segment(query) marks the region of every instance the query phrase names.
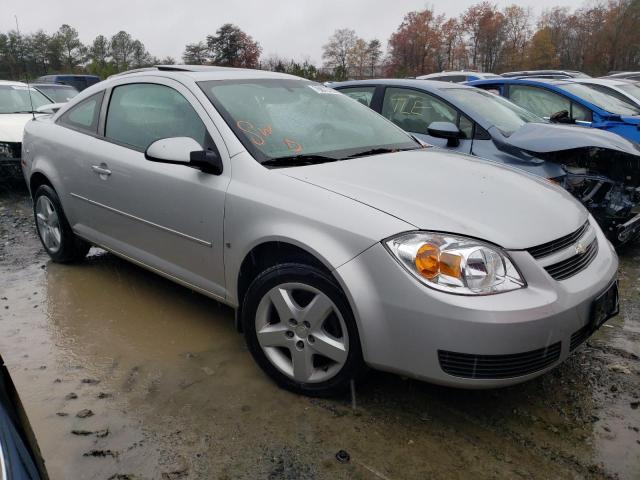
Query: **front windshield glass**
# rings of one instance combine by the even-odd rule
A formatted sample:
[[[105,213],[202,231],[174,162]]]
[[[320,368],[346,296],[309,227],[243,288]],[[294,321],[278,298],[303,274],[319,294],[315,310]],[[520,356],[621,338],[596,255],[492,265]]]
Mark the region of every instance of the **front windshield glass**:
[[[509,136],[525,124],[534,122],[539,123],[547,123],[544,119],[512,103],[501,96],[478,89],[461,88],[457,89],[446,89],[446,92],[455,99],[458,103],[459,108],[464,111],[470,109],[476,112],[489,122],[498,128],[504,135]]]
[[[0,114],[21,113],[30,113],[34,110],[44,105],[51,104],[51,100],[41,93],[33,88],[28,89],[26,85],[0,85]],[[31,101],[30,99],[29,90],[31,94]],[[33,103],[33,109],[31,105]]]
[[[41,89],[46,95],[56,102],[60,103],[64,103],[69,101],[79,93],[76,89],[70,87],[60,86],[42,86],[37,88]]]
[[[330,88],[309,81],[290,79],[248,79],[199,82],[200,86],[245,146],[259,162],[264,163],[270,160],[314,156],[328,157],[329,160],[345,158],[374,150],[381,154],[386,150],[398,150],[419,148],[420,146],[413,138],[366,106]]]
[[[618,88],[619,88],[630,95],[639,100],[640,100],[640,84],[636,83],[627,83],[629,84],[619,85]]]
[[[610,113],[621,115],[640,115],[640,108],[631,105],[613,96],[581,84],[574,83],[557,85],[558,87]]]

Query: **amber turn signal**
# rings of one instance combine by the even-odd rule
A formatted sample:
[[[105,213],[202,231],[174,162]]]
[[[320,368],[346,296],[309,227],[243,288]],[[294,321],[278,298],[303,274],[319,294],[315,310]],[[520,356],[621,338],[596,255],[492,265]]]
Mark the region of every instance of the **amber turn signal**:
[[[461,256],[446,252],[441,252],[438,246],[430,243],[424,243],[418,250],[416,254],[415,263],[416,268],[421,275],[428,279],[433,279],[436,275],[441,274],[456,278],[461,278]]]

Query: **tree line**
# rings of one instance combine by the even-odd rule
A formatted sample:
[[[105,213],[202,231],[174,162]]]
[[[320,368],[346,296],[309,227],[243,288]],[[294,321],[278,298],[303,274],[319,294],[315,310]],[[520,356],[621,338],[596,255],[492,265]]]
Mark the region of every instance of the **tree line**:
[[[346,28],[336,30],[322,47],[322,64],[317,66],[308,58],[300,60],[273,55],[263,58],[261,44],[236,25],[225,24],[202,40],[186,45],[181,60],[188,64],[205,64],[264,69],[288,73],[315,80],[362,78],[385,76],[415,76],[442,70],[472,69],[498,73],[511,70],[548,68],[574,69],[600,75],[612,70],[640,69],[640,0],[597,0],[573,11],[565,7],[556,7],[545,11],[536,18],[531,9],[513,4],[501,8],[487,0],[473,5],[456,18],[440,14],[432,7],[407,13],[400,24],[387,41],[385,53],[380,39],[365,39],[358,36],[355,30]],[[40,30],[22,36],[15,30],[0,34],[0,79],[32,78],[51,73],[90,73],[105,77],[125,70],[160,64],[173,64],[177,61],[172,57],[159,58],[150,54],[143,43],[124,30],[109,36],[99,35],[89,44],[83,44],[75,28],[65,24],[52,34]]]
[[[168,57],[160,59],[151,55],[141,41],[132,37],[128,32],[120,31],[109,37],[98,35],[88,46],[82,43],[76,29],[64,23],[56,32],[49,34],[41,30],[23,36],[14,30],[0,34],[0,78],[9,79],[31,78],[52,73],[88,73],[98,75],[103,78],[112,74],[133,68],[137,68],[162,63],[175,63],[174,59]]]
[[[598,75],[614,70],[636,70],[640,68],[640,0],[609,0],[605,2],[591,2],[573,12],[568,7],[556,7],[545,11],[536,19],[530,9],[513,4],[501,9],[487,0],[471,6],[458,17],[439,16],[433,8],[408,13],[401,24],[389,39],[386,66],[386,75],[409,76],[448,69],[473,69],[496,73],[526,69],[572,69]]]

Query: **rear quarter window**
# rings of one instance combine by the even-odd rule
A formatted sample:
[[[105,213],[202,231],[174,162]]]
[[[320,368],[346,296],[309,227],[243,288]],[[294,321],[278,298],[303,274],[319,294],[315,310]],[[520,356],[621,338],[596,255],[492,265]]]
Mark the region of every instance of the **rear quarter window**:
[[[83,132],[93,134],[97,134],[97,129],[100,109],[104,94],[104,90],[90,97],[79,103],[63,114],[57,122],[59,124]]]

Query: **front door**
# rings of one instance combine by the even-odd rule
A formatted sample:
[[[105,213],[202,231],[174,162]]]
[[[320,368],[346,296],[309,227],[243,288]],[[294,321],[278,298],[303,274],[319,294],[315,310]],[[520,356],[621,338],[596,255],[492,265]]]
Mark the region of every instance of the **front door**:
[[[191,137],[205,149],[216,145],[224,162],[228,164],[228,154],[214,126],[202,107],[187,88],[169,79],[154,79],[152,83],[124,83],[112,88],[104,122],[104,137],[101,148],[90,155],[84,166],[87,188],[84,200],[92,211],[86,221],[89,232],[84,234],[96,242],[174,278],[220,297],[224,297],[223,236],[223,221],[225,194],[229,179],[229,168],[218,177],[186,166],[157,163],[145,159],[144,151],[155,140],[172,137]]]

